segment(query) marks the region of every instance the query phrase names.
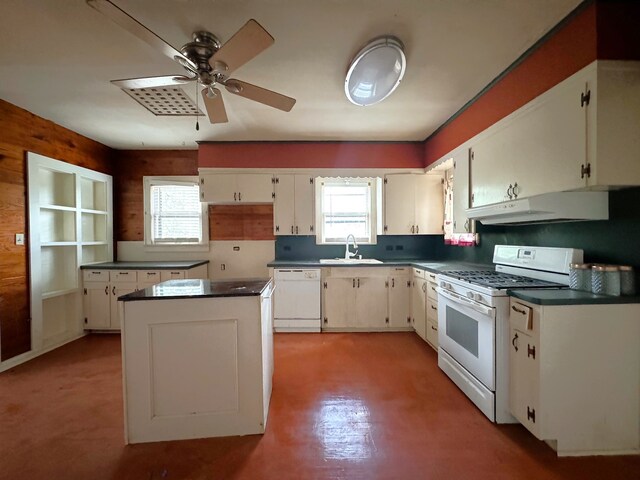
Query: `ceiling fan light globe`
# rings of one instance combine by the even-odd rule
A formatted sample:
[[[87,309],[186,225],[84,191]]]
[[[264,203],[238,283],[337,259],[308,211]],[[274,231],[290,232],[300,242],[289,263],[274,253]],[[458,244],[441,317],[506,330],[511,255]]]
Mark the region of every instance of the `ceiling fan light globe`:
[[[369,106],[380,102],[389,96],[398,86],[402,80],[406,67],[406,59],[403,49],[403,45],[397,38],[387,36],[374,39],[361,49],[350,64],[345,81],[345,93],[348,99],[353,103],[360,106]]]

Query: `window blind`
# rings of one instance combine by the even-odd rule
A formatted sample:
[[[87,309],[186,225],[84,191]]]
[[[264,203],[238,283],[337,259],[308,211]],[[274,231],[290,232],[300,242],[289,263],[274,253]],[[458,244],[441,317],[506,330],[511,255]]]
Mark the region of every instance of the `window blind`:
[[[153,243],[197,243],[201,241],[201,215],[202,209],[199,197],[199,189],[197,185],[152,185],[150,189],[151,202],[151,233]]]

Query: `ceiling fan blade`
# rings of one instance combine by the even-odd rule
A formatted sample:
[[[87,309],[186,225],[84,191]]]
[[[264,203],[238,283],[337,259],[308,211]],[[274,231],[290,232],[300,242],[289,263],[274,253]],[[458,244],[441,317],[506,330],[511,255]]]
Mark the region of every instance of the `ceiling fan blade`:
[[[249,61],[274,43],[274,38],[255,20],[251,19],[226,42],[210,59],[210,63],[213,68],[227,75]],[[219,62],[222,62],[227,68],[221,70]]]
[[[181,75],[172,75],[170,76],[162,76],[128,79],[112,80],[111,83],[121,88],[130,89],[148,88],[178,85],[182,85],[197,79],[194,77],[189,77]]]
[[[216,95],[212,98],[207,95],[208,89],[206,88],[201,92],[210,122],[212,124],[229,122],[223,100],[220,90],[216,88],[211,88]]]
[[[258,102],[284,111],[288,112],[292,109],[296,102],[294,98],[288,97],[279,93],[238,80],[234,79],[230,79],[225,82],[225,87],[229,92]]]
[[[123,28],[147,43],[154,48],[192,71],[197,72],[197,66],[180,52],[142,24],[117,6],[109,0],[87,0],[87,4],[93,8],[106,16]]]

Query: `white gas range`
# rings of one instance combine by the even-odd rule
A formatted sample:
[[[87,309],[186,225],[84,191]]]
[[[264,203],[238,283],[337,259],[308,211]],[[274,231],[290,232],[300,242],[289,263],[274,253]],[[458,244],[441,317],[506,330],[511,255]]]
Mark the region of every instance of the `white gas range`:
[[[569,282],[569,268],[571,263],[583,263],[583,250],[560,248],[496,245],[493,258],[495,269],[465,271],[447,271],[438,276],[438,314],[439,346],[438,365],[492,422],[511,423],[517,422],[509,412],[508,403],[508,333],[509,303],[507,289],[555,288],[566,288]]]

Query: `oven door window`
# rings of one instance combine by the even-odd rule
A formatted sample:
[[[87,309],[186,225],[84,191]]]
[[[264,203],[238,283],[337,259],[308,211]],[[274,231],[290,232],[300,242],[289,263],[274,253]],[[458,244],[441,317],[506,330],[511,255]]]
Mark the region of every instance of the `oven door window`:
[[[447,305],[446,310],[446,335],[464,349],[477,358],[479,354],[479,326],[478,321]]]

